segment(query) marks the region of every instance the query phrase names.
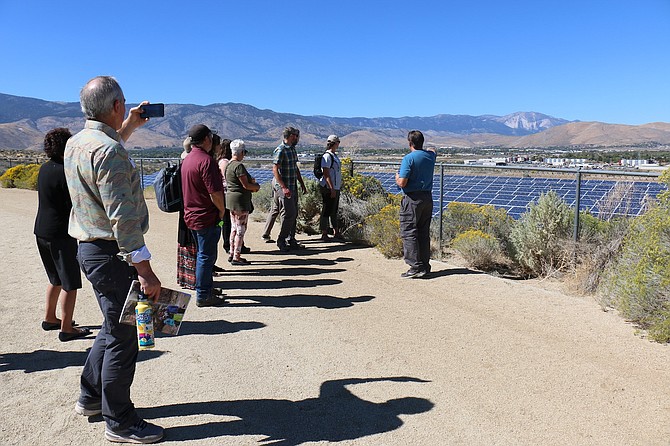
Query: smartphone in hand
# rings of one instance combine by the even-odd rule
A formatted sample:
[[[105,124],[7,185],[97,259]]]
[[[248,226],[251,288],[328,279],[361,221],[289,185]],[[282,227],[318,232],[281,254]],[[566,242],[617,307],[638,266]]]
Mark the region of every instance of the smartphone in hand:
[[[164,103],[156,103],[154,104],[146,104],[141,106],[143,111],[140,115],[140,117],[145,118],[160,117],[164,117]]]

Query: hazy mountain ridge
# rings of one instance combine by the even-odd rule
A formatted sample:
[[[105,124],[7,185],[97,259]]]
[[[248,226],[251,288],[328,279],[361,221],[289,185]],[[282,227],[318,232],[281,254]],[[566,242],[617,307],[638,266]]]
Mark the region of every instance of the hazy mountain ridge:
[[[189,104],[166,104],[165,117],[153,119],[135,133],[126,144],[129,148],[181,147],[181,142],[193,124],[204,123],[224,137],[244,139],[251,147],[272,147],[280,141],[283,127],[291,125],[301,129],[301,146],[323,146],[328,135],[335,134],[340,136],[345,147],[376,148],[396,148],[405,146],[407,130],[421,129],[427,135],[427,144],[435,146],[470,147],[502,146],[511,147],[539,147],[585,145],[608,146],[649,143],[670,144],[670,123],[652,123],[641,126],[632,126],[591,122],[572,122],[535,112],[518,112],[503,116],[487,115],[478,116],[441,114],[429,117],[380,117],[374,118],[354,117],[304,116],[288,113],[282,113],[238,103],[218,103],[204,106]],[[74,133],[83,128],[84,120],[78,103],[52,102],[0,93],[0,149],[40,149],[44,133],[55,127],[67,127]]]

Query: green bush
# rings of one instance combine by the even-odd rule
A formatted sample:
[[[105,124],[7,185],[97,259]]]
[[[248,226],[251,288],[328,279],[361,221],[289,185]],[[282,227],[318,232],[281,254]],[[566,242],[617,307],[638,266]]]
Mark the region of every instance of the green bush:
[[[468,230],[456,236],[452,241],[452,245],[463,257],[467,261],[469,266],[483,270],[490,270],[496,267],[504,257],[501,248],[499,241],[493,236],[480,230]]]
[[[582,217],[580,227],[580,242],[576,245],[577,253],[577,263],[575,267],[575,273],[579,290],[590,294],[596,292],[602,280],[603,274],[615,260],[619,253],[625,236],[628,232],[631,219],[627,218],[620,218],[604,221],[591,216]]]
[[[384,206],[377,214],[368,216],[365,220],[365,226],[367,238],[383,255],[389,258],[399,258],[403,256],[403,246],[399,235],[400,229],[399,215],[400,207],[398,202]]]
[[[513,247],[510,240],[510,234],[514,221],[507,213],[504,209],[500,209],[490,205],[479,205],[468,203],[452,202],[447,205],[447,207],[443,215],[443,235],[446,240],[452,240],[460,234],[470,230],[477,230],[493,236],[498,242],[504,256],[512,257]]]
[[[537,202],[531,204],[528,211],[524,213],[512,228],[511,239],[514,248],[515,258],[524,273],[530,276],[545,276],[557,270],[561,270],[569,264],[570,250],[566,248],[572,245],[569,242],[573,224],[572,217],[573,213],[566,203],[554,192],[550,192],[541,195]]]
[[[8,169],[0,178],[0,186],[7,188],[19,188],[24,189],[37,190],[37,182],[40,166],[39,164],[21,164]]]
[[[621,315],[647,329],[651,338],[663,342],[670,340],[670,323],[667,319],[670,315],[670,195],[665,191],[659,198],[659,202],[651,206],[647,212],[633,220],[622,245],[620,253],[604,274],[600,289],[603,305],[615,307]]]
[[[362,200],[345,191],[341,191],[338,215],[339,226],[347,240],[359,242],[372,245],[368,238],[368,233],[371,229],[366,230],[365,223],[366,218],[377,213],[392,201],[388,194],[375,194],[370,196],[367,200]]]
[[[272,203],[272,187],[271,180],[262,184],[260,190],[252,195],[252,200],[255,210],[258,210],[262,212],[267,212],[270,210]]]
[[[319,221],[323,202],[318,182],[316,181],[304,178],[305,187],[307,194],[299,194],[299,208],[297,224],[297,230],[309,234],[315,234],[320,233],[319,226]]]

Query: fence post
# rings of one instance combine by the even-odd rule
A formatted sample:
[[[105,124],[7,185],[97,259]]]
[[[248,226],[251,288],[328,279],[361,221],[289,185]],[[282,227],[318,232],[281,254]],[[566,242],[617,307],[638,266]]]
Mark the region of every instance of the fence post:
[[[443,242],[443,213],[444,197],[443,199],[444,191],[444,164],[440,162],[440,187],[439,192],[440,190],[439,203],[439,245],[440,259],[442,260],[443,256],[442,252]]]
[[[577,242],[579,238],[580,208],[581,183],[581,167],[577,169],[576,178],[576,189],[575,204],[574,227],[573,236],[574,242]]]

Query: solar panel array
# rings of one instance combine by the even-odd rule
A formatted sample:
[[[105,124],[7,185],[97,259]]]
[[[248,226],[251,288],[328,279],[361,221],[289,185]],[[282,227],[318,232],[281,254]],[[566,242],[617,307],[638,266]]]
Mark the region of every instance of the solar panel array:
[[[444,175],[443,203],[445,207],[451,202],[463,202],[481,205],[490,205],[504,209],[515,219],[528,210],[529,204],[538,199],[541,194],[554,190],[569,206],[574,207],[576,200],[576,179],[571,179],[491,176],[483,175]],[[620,181],[597,179],[581,180],[580,201],[580,210],[587,211],[596,216],[603,214],[636,216],[643,213],[647,199],[655,197],[667,188],[662,183],[638,181]],[[395,183],[395,174],[388,172],[357,172],[366,175],[375,176],[389,193],[397,194],[401,191]],[[272,169],[248,168],[249,172],[261,185],[272,180]],[[433,182],[434,215],[439,214],[439,202],[440,188],[439,175],[435,175]],[[151,185],[156,174],[144,175],[144,187]],[[314,179],[313,174],[309,171],[302,174],[306,178]],[[618,195],[615,200],[609,196],[614,193]]]
[[[577,179],[572,179],[488,176],[484,175],[444,175],[443,202],[444,206],[451,202],[463,202],[481,205],[490,205],[505,209],[512,218],[518,218],[528,210],[529,204],[539,199],[540,195],[553,191],[561,197],[571,208],[576,204]],[[650,198],[654,198],[667,188],[662,183],[637,181],[618,181],[598,179],[581,180],[580,195],[580,210],[587,211],[596,216],[601,214],[634,216],[643,213],[645,205]],[[379,179],[386,190],[392,193],[401,193],[395,182],[395,173],[370,173]],[[440,175],[434,175],[432,195],[435,203],[434,214],[439,213],[440,184]],[[616,194],[618,198],[610,199],[610,194]]]

